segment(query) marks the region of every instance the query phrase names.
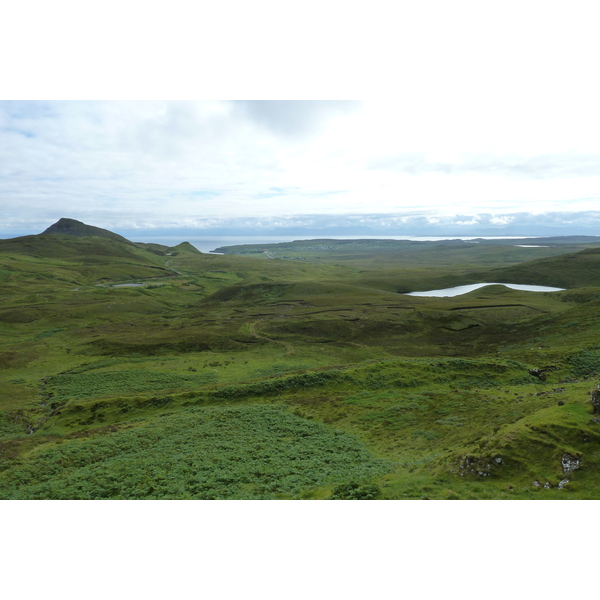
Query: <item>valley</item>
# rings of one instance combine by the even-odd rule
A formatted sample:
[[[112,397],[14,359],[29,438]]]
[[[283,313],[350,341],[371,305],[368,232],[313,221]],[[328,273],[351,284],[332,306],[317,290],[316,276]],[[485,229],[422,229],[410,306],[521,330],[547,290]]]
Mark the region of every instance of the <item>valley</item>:
[[[223,254],[205,254],[185,242],[174,247],[137,243],[66,218],[45,233],[0,241],[0,499],[597,499],[600,493],[600,419],[590,401],[600,377],[600,239],[591,237],[431,242],[380,240],[315,240],[281,244],[217,248]],[[407,294],[480,283],[491,284],[453,297],[422,297]],[[503,283],[563,289],[533,292],[506,287]]]

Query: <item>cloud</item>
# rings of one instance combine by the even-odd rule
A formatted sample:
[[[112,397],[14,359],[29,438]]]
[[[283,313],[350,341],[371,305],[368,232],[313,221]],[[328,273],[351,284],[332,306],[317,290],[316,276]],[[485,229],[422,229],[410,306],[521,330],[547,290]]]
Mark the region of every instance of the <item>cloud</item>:
[[[331,225],[358,227],[359,220],[347,215],[363,215],[362,227],[399,227],[401,223],[432,227],[434,217],[444,226],[446,218],[461,213],[466,228],[474,215],[494,215],[489,227],[502,227],[507,215],[575,212],[587,214],[597,206],[600,195],[600,143],[591,134],[578,144],[574,136],[567,144],[544,147],[545,138],[533,144],[507,135],[492,123],[483,135],[464,128],[465,121],[455,122],[431,113],[431,105],[421,112],[414,98],[409,105],[404,102],[281,101],[121,102],[0,102],[0,231],[13,231],[29,224],[31,233],[65,215],[101,226],[172,227],[233,222],[237,219],[259,219],[261,224],[300,218],[304,215],[319,215]],[[317,228],[325,221],[314,221]]]
[[[600,212],[584,213],[551,213],[544,215],[533,215],[529,213],[516,213],[511,215],[477,214],[458,214],[441,217],[426,215],[399,215],[395,214],[345,215],[336,217],[316,214],[281,217],[217,218],[192,220],[169,227],[128,228],[124,226],[116,231],[129,238],[142,237],[149,239],[160,236],[178,237],[182,240],[189,238],[219,236],[289,236],[308,237],[349,236],[410,238],[415,236],[458,237],[509,236],[596,235],[600,226]]]
[[[239,114],[272,133],[290,138],[307,136],[316,133],[332,118],[336,116],[354,112],[360,109],[361,103],[353,101],[292,101],[288,100],[280,101],[273,100],[263,101],[237,101],[233,103],[234,109]]]
[[[387,170],[414,175],[423,175],[436,173],[450,175],[473,174],[484,174],[525,179],[552,179],[570,177],[600,177],[600,153],[589,154],[570,151],[562,154],[539,154],[531,156],[512,154],[485,154],[465,153],[444,161],[433,159],[425,152],[403,154],[376,158],[368,164],[368,168],[374,170]]]

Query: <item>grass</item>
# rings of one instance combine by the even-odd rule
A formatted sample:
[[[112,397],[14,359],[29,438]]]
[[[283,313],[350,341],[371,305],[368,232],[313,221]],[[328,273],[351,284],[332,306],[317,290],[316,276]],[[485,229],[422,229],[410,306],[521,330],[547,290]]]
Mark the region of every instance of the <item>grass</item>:
[[[137,369],[133,371],[108,371],[59,374],[51,377],[46,380],[45,390],[54,400],[90,398],[123,393],[135,393],[150,392],[154,393],[174,389],[191,389],[205,383],[214,382],[218,377],[213,373],[209,373],[197,375],[186,375],[175,373],[168,373],[154,372],[147,369]]]
[[[0,461],[3,498],[326,498],[345,499],[598,498],[600,439],[587,393],[596,386],[600,368],[597,272],[600,262],[595,242],[558,244],[548,249],[522,249],[510,244],[336,242],[300,243],[270,250],[280,261],[250,249],[239,255],[202,255],[182,245],[172,248],[104,239],[50,235],[0,241],[0,384]],[[535,294],[493,285],[456,298],[412,298],[400,292],[498,279],[503,274],[514,283],[569,284],[565,292]],[[577,470],[565,475],[561,461],[567,455],[580,460]],[[113,288],[106,284],[131,281],[145,283],[143,288]],[[544,370],[544,380],[530,374],[532,368]],[[547,279],[530,281],[538,272]]]

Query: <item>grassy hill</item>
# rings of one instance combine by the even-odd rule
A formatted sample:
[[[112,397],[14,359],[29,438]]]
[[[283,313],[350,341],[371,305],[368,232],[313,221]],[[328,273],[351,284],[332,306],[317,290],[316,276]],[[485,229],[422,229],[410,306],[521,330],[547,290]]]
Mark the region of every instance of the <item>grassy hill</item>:
[[[91,237],[89,236],[99,237],[115,241],[131,244],[127,239],[108,230],[85,224],[77,220],[66,218],[62,218],[45,230],[41,235],[66,235],[80,237]]]
[[[570,241],[552,248],[517,248],[510,244],[419,244],[382,245],[369,239],[324,249],[326,242],[222,255],[204,255],[187,243],[169,247],[98,236],[89,228],[86,235],[45,234],[0,241],[0,386],[0,498],[9,498],[507,498],[599,498],[600,422],[589,401],[600,374],[599,318],[600,250]],[[455,298],[411,297],[401,292],[469,283],[483,281],[538,284],[569,288],[562,292],[532,293],[492,285]]]
[[[485,274],[483,281],[493,281],[519,283],[535,285],[543,285],[570,288],[595,286],[600,285],[600,248],[591,248],[550,258],[542,258],[522,263],[518,265],[501,268]]]
[[[156,254],[143,250],[128,242],[116,241],[94,236],[80,237],[54,234],[48,235],[27,236],[0,241],[0,275],[5,283],[16,283],[25,282],[29,285],[53,285],[61,287],[76,284],[80,285],[168,276],[174,273]],[[12,285],[13,291],[30,291],[34,288],[16,287]]]

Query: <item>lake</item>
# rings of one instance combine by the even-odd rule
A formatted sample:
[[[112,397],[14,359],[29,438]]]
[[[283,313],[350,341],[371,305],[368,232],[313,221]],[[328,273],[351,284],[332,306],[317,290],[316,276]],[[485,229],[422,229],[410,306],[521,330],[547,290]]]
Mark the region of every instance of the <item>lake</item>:
[[[560,288],[544,286],[500,283],[480,283],[435,290],[408,293],[405,295],[432,297],[451,297],[461,295],[486,286],[495,285],[502,285],[509,288],[522,291],[543,292],[548,292],[563,291],[565,288]]]

